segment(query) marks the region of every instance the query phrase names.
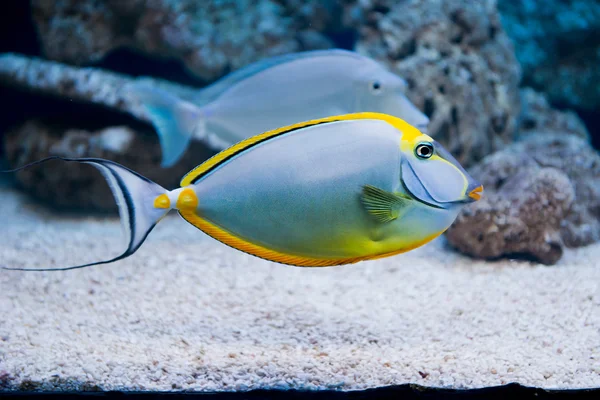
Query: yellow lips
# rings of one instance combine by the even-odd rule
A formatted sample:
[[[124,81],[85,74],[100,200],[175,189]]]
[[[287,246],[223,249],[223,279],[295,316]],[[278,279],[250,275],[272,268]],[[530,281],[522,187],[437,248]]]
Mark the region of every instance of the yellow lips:
[[[471,191],[468,195],[471,198],[475,200],[480,200],[482,196],[483,188],[482,184]]]

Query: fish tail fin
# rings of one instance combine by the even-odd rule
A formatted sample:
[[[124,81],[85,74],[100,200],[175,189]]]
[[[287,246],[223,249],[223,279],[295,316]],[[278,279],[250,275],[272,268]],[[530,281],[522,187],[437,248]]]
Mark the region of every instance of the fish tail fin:
[[[204,127],[201,109],[193,104],[183,100],[163,90],[137,85],[131,91],[137,99],[143,105],[159,136],[162,153],[162,159],[161,166],[166,168],[175,164],[185,152],[195,134],[201,133],[196,131]]]
[[[169,198],[169,191],[139,174],[117,163],[107,160],[95,158],[66,158],[55,156],[40,160],[12,170],[2,171],[6,173],[17,172],[26,168],[52,160],[89,164],[97,168],[102,174],[109,185],[117,203],[122,224],[129,240],[127,249],[120,255],[112,259],[75,266],[60,268],[35,269],[19,268],[10,268],[2,267],[2,269],[36,271],[70,270],[114,262],[126,258],[135,253],[145,240],[156,224],[172,209]]]

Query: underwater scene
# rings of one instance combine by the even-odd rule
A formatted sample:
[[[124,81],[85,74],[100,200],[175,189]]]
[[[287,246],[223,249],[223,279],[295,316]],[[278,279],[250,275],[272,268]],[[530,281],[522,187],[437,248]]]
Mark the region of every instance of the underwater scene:
[[[514,387],[554,391],[600,389],[600,2],[594,0],[32,0],[7,2],[0,19],[0,396],[37,392],[208,393],[272,393],[340,394],[403,388],[406,399],[500,387]]]

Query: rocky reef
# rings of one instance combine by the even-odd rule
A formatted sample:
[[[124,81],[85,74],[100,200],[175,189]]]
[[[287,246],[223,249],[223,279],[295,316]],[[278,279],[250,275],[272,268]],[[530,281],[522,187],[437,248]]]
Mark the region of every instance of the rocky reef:
[[[179,60],[193,73],[208,81],[264,57],[272,55],[311,49],[332,47],[332,42],[322,34],[330,25],[334,14],[331,9],[336,2],[302,1],[260,1],[244,0],[199,2],[195,0],[136,0],[128,1],[112,0],[100,1],[60,0],[54,1],[32,0],[33,18],[39,34],[44,55],[49,59],[76,65],[84,65],[98,61],[115,49],[127,47],[158,57],[167,57]]]
[[[575,112],[569,110],[561,111],[552,108],[547,99],[543,94],[530,88],[523,88],[520,93],[521,97],[522,109],[519,119],[520,123],[518,130],[518,137],[523,138],[532,134],[535,135],[555,134],[564,135],[573,135],[589,141],[590,137],[589,133],[585,125]]]
[[[175,187],[181,175],[214,153],[205,143],[196,142],[173,168],[160,169],[160,150],[157,137],[144,110],[129,94],[130,86],[141,81],[202,105],[202,87],[241,67],[269,56],[304,50],[340,47],[351,49],[378,60],[407,81],[409,99],[430,118],[429,132],[486,185],[486,198],[465,209],[447,235],[452,246],[475,257],[494,258],[519,254],[551,265],[559,259],[565,246],[580,246],[600,240],[599,154],[589,145],[590,136],[581,119],[573,111],[553,109],[553,104],[571,105],[579,109],[592,109],[600,104],[597,79],[599,8],[593,1],[577,0],[544,4],[532,0],[513,2],[454,0],[382,0],[312,1],[284,0],[206,1],[180,0],[118,1],[32,0],[30,12],[40,45],[38,57],[0,53],[0,87],[25,98],[53,104],[53,112],[43,112],[44,106],[29,108],[27,101],[8,105],[7,115],[20,115],[0,137],[8,165],[16,167],[50,155],[108,158],[140,172],[166,187]],[[50,170],[38,168],[18,173],[17,180],[23,188],[49,204],[65,208],[114,209],[114,200],[100,175],[91,168],[57,165]],[[172,62],[182,68],[180,73],[154,74],[136,70],[140,60],[127,67],[127,73],[115,72],[105,60],[122,56],[121,66],[136,53],[146,63]]]
[[[486,189],[486,196],[478,202],[464,209],[453,226],[449,230],[447,236],[450,243],[461,251],[473,256],[492,259],[504,256],[522,256],[552,265],[559,260],[565,246],[572,247],[582,246],[600,240],[600,154],[587,142],[588,133],[575,115],[569,112],[563,113],[549,108],[543,96],[530,90],[524,90],[523,95],[525,105],[522,119],[521,138],[518,142],[485,158],[470,170],[480,180]]]

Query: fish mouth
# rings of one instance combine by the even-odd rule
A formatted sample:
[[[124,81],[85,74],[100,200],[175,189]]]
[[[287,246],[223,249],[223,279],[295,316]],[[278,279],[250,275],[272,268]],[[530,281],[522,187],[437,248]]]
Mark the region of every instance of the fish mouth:
[[[468,193],[468,197],[476,201],[480,200],[483,194],[483,187],[484,186],[480,185]]]

